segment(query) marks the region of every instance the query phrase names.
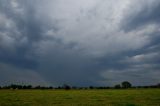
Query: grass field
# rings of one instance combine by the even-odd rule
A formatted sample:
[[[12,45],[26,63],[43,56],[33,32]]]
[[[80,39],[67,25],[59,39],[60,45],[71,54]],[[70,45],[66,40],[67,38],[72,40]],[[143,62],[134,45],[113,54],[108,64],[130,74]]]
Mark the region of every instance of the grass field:
[[[69,91],[63,90],[0,90],[0,106],[160,106],[160,89],[132,89],[128,90],[67,90]]]

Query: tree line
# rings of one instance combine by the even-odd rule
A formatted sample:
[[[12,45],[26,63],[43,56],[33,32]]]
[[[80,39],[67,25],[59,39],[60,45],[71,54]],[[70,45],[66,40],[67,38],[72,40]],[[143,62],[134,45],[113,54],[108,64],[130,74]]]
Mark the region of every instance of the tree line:
[[[63,89],[67,90],[74,89],[121,89],[136,88],[160,88],[160,83],[155,85],[143,86],[132,86],[132,85],[131,83],[127,81],[124,81],[120,84],[118,84],[113,87],[103,86],[105,87],[100,86],[102,87],[91,86],[87,87],[80,87],[72,86],[65,84],[62,86],[55,87],[49,86],[43,86],[37,85],[39,86],[26,85],[12,84],[8,86],[0,86],[0,89],[14,89],[12,90],[17,89]]]

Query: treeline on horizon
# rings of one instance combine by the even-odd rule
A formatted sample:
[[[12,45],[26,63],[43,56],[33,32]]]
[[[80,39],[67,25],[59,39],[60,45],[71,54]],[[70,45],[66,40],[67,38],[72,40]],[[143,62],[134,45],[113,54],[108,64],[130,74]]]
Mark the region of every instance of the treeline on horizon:
[[[121,89],[136,88],[160,88],[160,83],[156,84],[156,85],[140,86],[132,86],[132,84],[130,82],[126,81],[125,81],[120,84],[118,84],[113,87],[106,86],[102,86],[96,87],[96,86],[80,87],[72,86],[65,84],[62,86],[55,87],[51,86],[42,86],[38,85],[38,86],[27,85],[13,84],[6,86],[0,86],[0,89],[14,89],[12,90],[17,89],[45,89],[43,90],[48,89],[64,89],[66,90],[75,89],[79,90],[77,89]]]

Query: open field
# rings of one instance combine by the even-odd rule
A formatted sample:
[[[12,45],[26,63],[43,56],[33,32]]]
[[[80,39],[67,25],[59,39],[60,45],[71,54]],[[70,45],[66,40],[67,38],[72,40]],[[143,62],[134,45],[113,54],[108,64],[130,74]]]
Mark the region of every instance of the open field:
[[[69,91],[63,90],[0,90],[0,106],[160,106],[160,89],[139,89],[119,90],[114,90],[110,89],[108,90],[67,90]]]

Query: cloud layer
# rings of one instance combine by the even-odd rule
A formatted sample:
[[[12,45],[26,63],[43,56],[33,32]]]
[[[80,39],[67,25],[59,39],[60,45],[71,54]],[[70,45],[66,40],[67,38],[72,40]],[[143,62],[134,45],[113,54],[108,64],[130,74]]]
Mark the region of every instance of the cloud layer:
[[[127,80],[131,82],[135,85],[143,85],[159,83],[160,81],[159,74],[160,76],[160,34],[160,11],[159,13],[160,5],[160,1],[154,0],[125,0],[121,1],[113,0],[108,1],[104,0],[83,0],[79,1],[71,0],[33,0],[35,1],[27,0],[0,0],[0,77],[1,81],[0,84],[13,83],[20,83],[43,84],[58,85],[66,83],[68,84],[80,86],[97,85],[113,85],[122,81]]]

